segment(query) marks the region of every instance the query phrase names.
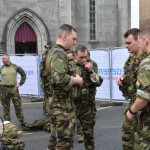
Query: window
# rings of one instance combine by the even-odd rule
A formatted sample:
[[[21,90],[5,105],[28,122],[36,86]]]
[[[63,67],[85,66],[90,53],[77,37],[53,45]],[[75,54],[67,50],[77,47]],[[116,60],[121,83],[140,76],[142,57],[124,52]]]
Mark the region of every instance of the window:
[[[96,6],[95,8],[96,4],[95,6],[95,0],[89,0],[89,15],[90,19],[89,17],[90,25],[90,39],[91,41],[96,40]]]

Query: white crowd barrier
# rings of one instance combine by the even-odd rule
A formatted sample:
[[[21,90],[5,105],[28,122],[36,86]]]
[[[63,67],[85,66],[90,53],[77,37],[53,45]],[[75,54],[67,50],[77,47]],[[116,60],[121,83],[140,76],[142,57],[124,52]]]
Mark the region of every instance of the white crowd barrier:
[[[124,101],[124,97],[122,97],[122,93],[120,92],[117,84],[116,83],[116,78],[124,73],[123,67],[125,62],[129,55],[127,49],[123,48],[115,48],[111,49],[90,49],[91,57],[91,59],[98,63],[98,71],[99,75],[103,78],[103,84],[99,87],[97,89],[96,98],[99,98],[104,100],[119,101]],[[19,88],[20,94],[26,94],[31,95],[42,96],[43,94],[42,90],[40,87],[39,67],[40,62],[42,57],[40,54],[39,56],[33,55],[10,55],[11,62],[18,65],[22,67],[26,73],[27,78],[25,84]],[[18,82],[20,80],[20,76],[18,73],[17,78]],[[2,65],[2,61],[0,61],[0,66]],[[1,75],[0,78],[1,80]]]
[[[98,63],[98,68],[99,74],[103,79],[103,83],[100,88],[99,86],[97,89],[96,98],[106,99],[111,100],[120,101],[124,101],[124,97],[122,97],[122,94],[117,85],[116,82],[117,77],[122,75],[124,72],[123,67],[125,62],[129,55],[127,49],[123,48],[115,48],[113,49],[100,49],[94,50],[90,49],[91,57],[91,59]]]
[[[38,68],[39,70],[38,64],[38,60],[36,55],[10,55],[10,59],[13,64],[15,64],[19,66],[25,71],[26,75],[26,81],[19,89],[20,94],[37,95],[39,95],[39,77]],[[17,75],[17,79],[18,83],[20,81],[20,77],[21,77],[18,73]],[[1,60],[1,65],[3,64]]]

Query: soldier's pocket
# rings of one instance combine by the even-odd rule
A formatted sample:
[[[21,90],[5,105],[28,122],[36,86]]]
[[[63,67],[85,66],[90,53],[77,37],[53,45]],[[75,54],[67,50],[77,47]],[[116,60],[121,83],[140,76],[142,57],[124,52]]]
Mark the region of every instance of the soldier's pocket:
[[[62,120],[66,121],[71,120],[72,123],[75,123],[75,112],[73,111],[69,112],[65,111],[60,111],[56,114],[55,115],[57,119],[58,120],[62,121]]]

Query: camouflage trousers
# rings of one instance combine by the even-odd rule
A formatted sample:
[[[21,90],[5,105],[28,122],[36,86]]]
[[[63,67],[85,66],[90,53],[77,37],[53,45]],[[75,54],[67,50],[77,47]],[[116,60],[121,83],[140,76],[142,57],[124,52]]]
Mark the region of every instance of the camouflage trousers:
[[[76,123],[77,131],[77,135],[79,135],[83,136],[83,129],[80,122],[78,118],[76,118]]]
[[[96,105],[96,103],[95,98],[95,94],[91,96],[91,107],[94,118],[97,112]],[[94,90],[93,93],[95,93]]]
[[[122,130],[122,140],[123,150],[133,150],[135,138],[135,134],[137,127],[137,120],[132,121],[134,122],[129,122],[126,117],[126,115],[124,118]]]
[[[141,114],[137,114],[140,116],[137,118],[140,118],[140,121],[138,125],[138,129],[135,135],[135,137],[134,150],[150,150],[150,112],[142,112]]]
[[[73,150],[74,135],[75,121],[75,114],[74,110],[68,111],[70,112],[60,109],[52,108],[49,110],[49,114],[51,119],[51,134],[48,145],[48,149],[51,150]]]
[[[5,122],[6,120],[9,121],[11,120],[10,115],[10,103],[12,99],[12,103],[13,102],[16,114],[16,115],[18,119],[21,123],[21,125],[24,121],[24,119],[23,112],[21,106],[21,99],[19,95],[19,91],[18,88],[14,88],[16,87],[12,88],[4,87],[2,89],[2,97],[1,102],[3,106],[3,117]]]
[[[138,123],[137,116],[133,122],[129,122],[126,117],[126,113],[129,108],[130,108],[132,104],[129,104],[126,109],[124,116],[123,126],[122,127],[122,140],[123,150],[133,150],[135,138],[135,133],[137,129]]]
[[[77,108],[78,113],[77,117],[79,120],[81,124],[83,131],[84,139],[84,143],[86,150],[95,150],[94,141],[94,128],[95,122],[92,111],[90,106],[80,103],[78,107]]]
[[[80,121],[77,117],[78,111],[77,113],[76,105],[77,104],[73,103],[74,109],[75,107],[75,111],[76,117],[75,115],[76,123],[77,135],[79,135],[83,136],[83,129],[81,125]]]

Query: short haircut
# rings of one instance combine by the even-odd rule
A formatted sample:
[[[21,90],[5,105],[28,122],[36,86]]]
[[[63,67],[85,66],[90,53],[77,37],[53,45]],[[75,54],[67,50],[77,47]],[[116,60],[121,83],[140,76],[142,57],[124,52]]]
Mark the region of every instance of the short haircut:
[[[140,30],[137,28],[133,28],[129,30],[124,34],[124,38],[126,38],[130,35],[132,35],[135,41],[136,40],[137,42],[138,38],[138,34]]]
[[[90,57],[90,51],[86,51],[88,52],[88,57]]]
[[[75,51],[76,55],[79,51],[83,52],[88,51],[86,47],[83,45],[78,45],[75,49]]]
[[[146,25],[148,26],[144,26],[140,29],[139,36],[139,37],[142,36],[146,35],[149,39],[150,37],[150,25]]]
[[[68,35],[71,34],[72,31],[77,32],[77,30],[72,26],[68,24],[64,24],[60,26],[57,33],[57,37],[60,38],[64,32],[68,34]]]
[[[5,53],[3,53],[2,56],[8,56],[9,58],[9,54]]]

